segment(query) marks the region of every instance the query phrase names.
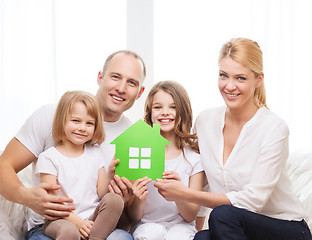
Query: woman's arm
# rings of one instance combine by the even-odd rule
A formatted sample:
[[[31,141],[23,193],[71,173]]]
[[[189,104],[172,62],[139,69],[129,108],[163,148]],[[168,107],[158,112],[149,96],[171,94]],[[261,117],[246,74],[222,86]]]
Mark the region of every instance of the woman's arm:
[[[179,181],[175,181],[162,179],[157,179],[154,185],[165,199],[169,201],[174,201],[178,199],[188,201],[193,203],[211,208],[215,208],[217,206],[226,204],[231,206],[231,203],[225,194],[216,194],[208,192],[204,192],[199,190],[189,188]]]

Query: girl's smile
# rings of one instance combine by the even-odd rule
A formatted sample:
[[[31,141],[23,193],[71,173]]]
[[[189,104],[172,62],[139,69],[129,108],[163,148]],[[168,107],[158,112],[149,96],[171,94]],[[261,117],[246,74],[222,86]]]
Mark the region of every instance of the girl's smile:
[[[176,107],[172,96],[168,93],[161,90],[154,95],[153,100],[151,116],[153,124],[154,123],[160,123],[160,128],[162,132],[169,132],[173,130],[175,121],[176,113]]]

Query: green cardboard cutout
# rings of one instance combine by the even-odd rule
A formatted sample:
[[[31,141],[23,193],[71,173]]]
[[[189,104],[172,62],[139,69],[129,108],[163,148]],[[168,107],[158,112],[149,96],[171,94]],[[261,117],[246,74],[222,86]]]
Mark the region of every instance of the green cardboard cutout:
[[[170,145],[170,142],[168,141],[160,135],[160,124],[154,124],[152,128],[147,123],[140,119],[111,142],[111,144],[115,144],[116,146],[115,158],[120,160],[115,169],[115,173],[121,177],[125,177],[130,180],[136,180],[146,176],[154,180],[158,178],[161,179],[165,168],[165,145]]]

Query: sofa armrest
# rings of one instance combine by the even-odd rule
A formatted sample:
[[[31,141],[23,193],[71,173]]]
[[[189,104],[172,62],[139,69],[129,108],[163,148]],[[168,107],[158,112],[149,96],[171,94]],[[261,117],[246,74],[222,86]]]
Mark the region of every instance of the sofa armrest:
[[[287,171],[291,180],[293,184],[293,189],[306,211],[307,215],[306,221],[312,230],[312,152],[307,152],[305,153],[294,153],[290,154],[287,164]]]

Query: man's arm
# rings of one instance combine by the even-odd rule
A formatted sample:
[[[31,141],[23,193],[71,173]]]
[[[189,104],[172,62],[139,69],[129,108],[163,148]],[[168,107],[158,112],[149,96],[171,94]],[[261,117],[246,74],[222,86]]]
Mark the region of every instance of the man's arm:
[[[0,157],[0,194],[10,201],[18,203],[30,208],[41,215],[50,215],[50,221],[59,217],[64,217],[68,216],[70,211],[73,210],[73,206],[65,205],[62,203],[67,202],[72,202],[72,199],[64,197],[54,196],[46,192],[59,189],[60,186],[51,184],[41,184],[33,188],[27,188],[22,185],[17,175],[17,173],[26,167],[31,163],[36,160],[36,157],[20,142],[14,137],[9,143]]]

